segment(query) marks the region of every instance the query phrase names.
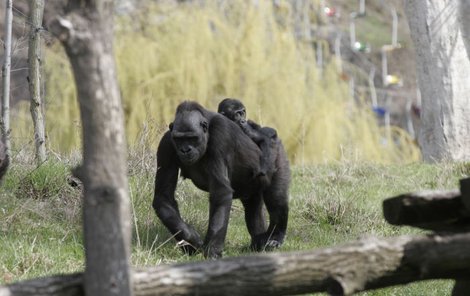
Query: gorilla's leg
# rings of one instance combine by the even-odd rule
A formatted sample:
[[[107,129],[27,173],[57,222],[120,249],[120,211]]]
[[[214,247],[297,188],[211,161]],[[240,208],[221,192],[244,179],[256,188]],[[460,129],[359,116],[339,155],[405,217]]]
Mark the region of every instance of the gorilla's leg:
[[[243,199],[241,200],[244,207],[245,213],[245,221],[250,235],[252,239],[252,243],[257,236],[266,232],[266,227],[264,214],[263,209],[263,203],[262,196],[259,194],[251,197],[247,199]]]
[[[275,191],[271,193],[267,193],[269,197],[265,199],[266,206],[269,214],[270,221],[268,229],[266,233],[267,236],[266,241],[266,247],[279,247],[283,243],[286,232],[288,219],[288,212],[289,212],[287,199],[288,199],[287,194],[281,191]]]
[[[287,228],[289,207],[288,206],[288,192],[289,172],[287,167],[282,167],[272,176],[271,185],[263,192],[264,202],[269,214],[269,223],[268,230],[263,234],[257,236],[252,246],[256,251],[279,247],[283,243]]]

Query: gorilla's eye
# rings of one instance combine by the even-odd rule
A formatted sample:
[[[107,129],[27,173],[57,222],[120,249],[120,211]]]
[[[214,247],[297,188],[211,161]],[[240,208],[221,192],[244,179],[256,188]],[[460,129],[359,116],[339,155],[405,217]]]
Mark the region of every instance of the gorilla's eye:
[[[203,129],[204,133],[207,132],[208,128],[208,123],[206,121],[202,121],[200,124]]]

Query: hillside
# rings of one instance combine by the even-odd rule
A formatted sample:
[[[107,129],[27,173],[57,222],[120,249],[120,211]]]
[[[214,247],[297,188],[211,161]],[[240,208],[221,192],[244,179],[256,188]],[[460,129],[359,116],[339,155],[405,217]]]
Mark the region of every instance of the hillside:
[[[141,0],[139,5],[118,10],[115,46],[129,143],[134,143],[149,126],[161,132],[171,120],[176,104],[184,99],[194,99],[209,108],[214,108],[223,97],[237,97],[243,100],[252,119],[264,125],[275,127],[285,143],[292,163],[318,163],[326,160],[363,159],[385,163],[418,161],[420,156],[418,149],[413,143],[419,112],[419,103],[416,98],[414,64],[407,28],[399,2],[366,1],[366,16],[355,18],[356,40],[367,44],[367,48],[356,50],[351,46],[349,14],[355,9],[351,2],[334,1],[330,2],[311,1],[149,1]],[[58,42],[54,42],[45,28],[44,37],[48,40],[44,55],[46,121],[51,120],[57,124],[46,126],[51,149],[67,153],[79,147],[80,142],[77,130],[78,114],[74,84],[69,64]],[[12,124],[18,145],[29,142],[31,131],[29,115],[27,80],[27,60],[24,54],[27,47],[27,6],[20,0],[15,3],[15,29],[17,40],[13,67],[12,100],[23,102],[13,107]],[[389,42],[392,22],[388,3],[396,3],[398,15],[398,40],[401,45],[388,53],[388,73],[402,82],[387,86],[383,85],[380,47]],[[55,15],[60,8],[46,7],[45,18]],[[329,4],[338,12],[330,17],[324,13]],[[401,145],[383,146],[390,139]]]
[[[374,84],[376,88],[378,105],[390,113],[390,124],[399,126],[415,135],[419,129],[419,117],[420,103],[417,91],[414,52],[402,0],[386,1],[380,0],[364,1],[365,15],[360,15],[360,1],[347,1],[334,0],[325,2],[326,11],[333,9],[337,13],[333,16],[323,15],[323,27],[319,28],[323,32],[327,30],[331,47],[334,53],[334,38],[341,34],[341,55],[345,63],[344,70],[346,78],[354,80],[356,95],[363,96],[372,101],[369,76],[375,66]],[[383,46],[393,44],[393,12],[395,8],[397,19],[397,37],[398,47],[386,52],[388,73],[402,81],[395,85],[384,85],[382,77],[383,64],[382,51]],[[356,41],[367,46],[367,50],[356,50],[351,47],[351,23],[354,19]],[[352,18],[354,11],[357,16]]]

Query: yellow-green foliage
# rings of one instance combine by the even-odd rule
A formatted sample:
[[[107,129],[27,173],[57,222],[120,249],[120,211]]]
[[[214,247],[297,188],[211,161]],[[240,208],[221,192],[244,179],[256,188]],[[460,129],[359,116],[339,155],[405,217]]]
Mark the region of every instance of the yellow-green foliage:
[[[46,119],[48,138],[52,147],[61,151],[77,148],[81,142],[81,127],[79,109],[76,94],[76,90],[72,72],[67,59],[58,43],[47,53],[47,92]]]
[[[70,66],[66,56],[63,52],[60,44],[56,43],[46,51],[45,58],[46,89],[44,98],[46,115],[45,123],[46,127],[46,144],[51,148],[57,151],[64,152],[69,152],[80,147],[81,139],[81,128],[78,104],[76,97],[76,90]],[[23,101],[16,106],[11,115],[12,141],[13,148],[20,150],[25,143],[33,143],[34,138],[33,134],[32,121],[30,113],[30,103]]]
[[[385,132],[378,127],[370,108],[359,106],[349,98],[347,84],[340,79],[333,63],[328,62],[321,75],[316,65],[315,56],[311,43],[298,41],[292,34],[292,21],[287,6],[273,7],[270,1],[258,1],[258,6],[250,5],[251,1],[226,1],[228,8],[222,9],[209,5],[153,6],[143,14],[117,19],[115,51],[119,72],[119,78],[126,116],[126,124],[130,147],[146,122],[156,122],[165,127],[172,119],[176,105],[186,99],[196,100],[208,108],[215,110],[219,101],[226,97],[238,97],[247,105],[248,117],[262,124],[276,128],[293,163],[308,163],[329,160],[368,160],[381,162],[412,161],[419,159],[417,149],[403,132],[394,132],[394,139],[386,139]],[[69,150],[79,144],[78,114],[72,76],[67,62],[57,46],[48,51],[46,59],[48,76],[47,130],[51,146],[60,150]]]

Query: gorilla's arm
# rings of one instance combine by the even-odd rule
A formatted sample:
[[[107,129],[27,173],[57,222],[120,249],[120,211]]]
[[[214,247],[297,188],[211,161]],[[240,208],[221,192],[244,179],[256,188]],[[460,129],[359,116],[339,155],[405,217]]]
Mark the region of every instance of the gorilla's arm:
[[[202,241],[199,235],[193,228],[182,220],[174,194],[177,182],[179,168],[177,155],[172,145],[169,131],[163,137],[159,145],[157,152],[157,169],[155,181],[155,191],[153,203],[153,207],[157,215],[163,223],[175,237],[178,241],[184,240],[191,245],[184,247],[190,253],[194,251],[202,246]]]
[[[275,156],[272,152],[273,147],[277,140],[277,132],[275,129],[268,127],[262,127],[256,123],[250,120],[240,124],[240,125],[243,130],[259,147],[262,152],[260,159],[260,175],[265,175],[274,168]]]
[[[246,120],[248,121],[239,122],[239,125],[242,129],[246,135],[258,144],[259,142],[264,140],[265,137],[258,131],[261,129],[261,126],[254,122],[250,120]]]
[[[207,152],[211,160],[208,167],[209,177],[209,199],[210,203],[209,216],[209,223],[207,232],[204,243],[204,248],[205,256],[211,258],[218,258],[222,256],[229,219],[233,196],[233,190],[230,184],[229,175],[230,168],[228,166],[227,158],[234,153],[231,149],[232,141],[228,138],[232,136],[227,127],[227,122],[222,116],[217,116],[212,119],[211,123],[210,136],[211,141]]]

